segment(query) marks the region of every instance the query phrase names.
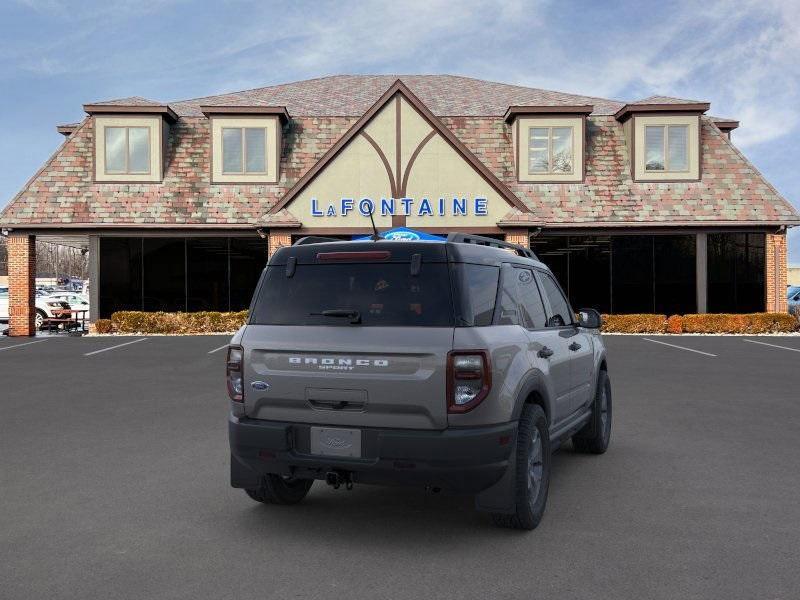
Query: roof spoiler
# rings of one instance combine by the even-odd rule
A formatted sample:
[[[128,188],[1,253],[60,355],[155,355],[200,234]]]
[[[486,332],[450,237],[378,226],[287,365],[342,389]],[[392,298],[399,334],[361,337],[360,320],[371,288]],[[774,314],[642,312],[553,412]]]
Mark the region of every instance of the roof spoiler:
[[[456,232],[448,234],[447,242],[458,243],[463,243],[494,247],[514,251],[517,255],[536,260],[538,259],[532,250],[523,247],[519,245],[487,237]]]

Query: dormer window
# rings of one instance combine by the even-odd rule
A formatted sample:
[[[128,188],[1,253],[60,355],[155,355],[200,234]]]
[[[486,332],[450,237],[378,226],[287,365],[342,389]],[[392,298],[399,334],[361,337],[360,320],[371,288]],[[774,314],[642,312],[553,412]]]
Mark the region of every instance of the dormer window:
[[[528,171],[529,175],[544,174],[572,174],[574,165],[573,146],[574,127],[537,127],[529,127]]]
[[[99,183],[160,183],[163,177],[165,149],[169,133],[169,123],[174,123],[178,117],[168,106],[137,98],[135,103],[128,104],[119,102],[84,105],[84,110],[92,117],[94,149],[94,180]]]
[[[268,131],[266,127],[222,127],[221,131],[222,143],[222,173],[226,175],[231,174],[267,174],[267,163],[266,163]]]
[[[280,167],[282,125],[290,119],[285,107],[253,106],[201,106],[201,111],[209,118],[211,139],[211,157],[210,166],[211,182],[215,184],[256,183],[277,183],[280,176]]]
[[[98,115],[94,117],[95,138],[95,181],[114,183],[155,183],[162,181],[163,163],[163,141],[167,135],[165,123],[160,116],[107,115]]]
[[[645,171],[674,172],[686,172],[689,168],[689,149],[688,145],[689,133],[689,125],[645,125]]]
[[[503,119],[510,124],[515,151],[515,168],[518,181],[525,183],[579,183],[583,181],[584,173],[584,148],[586,132],[586,118],[593,110],[592,105],[554,106],[510,106]]]
[[[106,175],[148,174],[150,170],[150,127],[136,126],[132,127],[108,126],[104,128],[105,142],[105,158],[104,165]]]
[[[622,124],[626,145],[629,151],[632,180],[638,182],[675,182],[700,180],[701,130],[701,115],[709,109],[709,104],[704,102],[656,96],[624,105],[614,116]]]

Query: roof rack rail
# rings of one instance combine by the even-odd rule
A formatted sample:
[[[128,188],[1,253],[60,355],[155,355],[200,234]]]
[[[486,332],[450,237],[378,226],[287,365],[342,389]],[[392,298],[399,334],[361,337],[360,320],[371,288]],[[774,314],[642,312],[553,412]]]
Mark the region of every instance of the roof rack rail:
[[[460,243],[464,243],[494,247],[502,249],[513,250],[517,255],[536,260],[538,259],[534,252],[531,250],[519,245],[483,236],[454,232],[447,235],[447,242]]]
[[[311,244],[333,242],[337,242],[342,241],[341,239],[325,237],[310,235],[312,236],[306,236],[299,239],[292,244],[292,246],[295,246]]]

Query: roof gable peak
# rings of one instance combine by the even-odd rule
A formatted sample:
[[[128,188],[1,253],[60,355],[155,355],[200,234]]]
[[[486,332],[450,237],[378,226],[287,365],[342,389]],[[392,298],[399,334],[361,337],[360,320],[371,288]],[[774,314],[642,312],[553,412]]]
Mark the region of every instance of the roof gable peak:
[[[397,78],[381,96],[320,159],[272,208],[269,213],[276,213],[284,208],[311,183],[325,167],[330,162],[358,135],[363,132],[368,139],[364,130],[374,117],[398,95],[406,100],[414,109],[433,129],[432,135],[438,134],[502,197],[511,205],[525,212],[529,212],[527,206],[476,157],[467,148],[425,105],[406,85],[401,78]],[[404,194],[404,182],[399,173],[395,173],[396,183],[392,185],[392,194],[400,196]]]

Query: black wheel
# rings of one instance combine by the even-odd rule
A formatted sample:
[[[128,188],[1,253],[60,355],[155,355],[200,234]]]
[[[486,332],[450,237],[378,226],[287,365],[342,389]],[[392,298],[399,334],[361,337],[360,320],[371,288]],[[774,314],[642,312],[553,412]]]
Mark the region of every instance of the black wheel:
[[[572,440],[575,450],[583,453],[602,454],[607,450],[610,440],[612,420],[612,401],[610,381],[606,371],[600,371],[590,420],[584,428],[573,436]]]
[[[268,504],[289,505],[298,503],[304,499],[313,483],[312,479],[303,479],[285,478],[278,475],[268,474],[263,478],[261,486],[251,489],[244,489],[249,497],[256,501]]]
[[[551,454],[548,427],[545,413],[539,405],[526,404],[523,409],[518,428],[516,455],[515,501],[516,509],[514,514],[492,514],[493,521],[497,526],[529,530],[536,528],[541,520],[545,510],[549,486],[551,462]]]

